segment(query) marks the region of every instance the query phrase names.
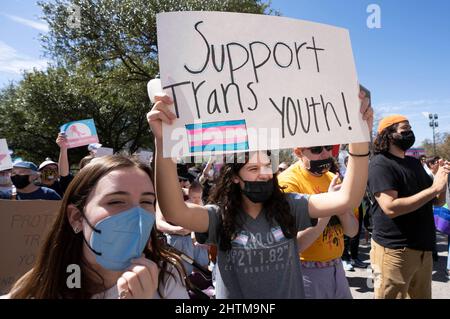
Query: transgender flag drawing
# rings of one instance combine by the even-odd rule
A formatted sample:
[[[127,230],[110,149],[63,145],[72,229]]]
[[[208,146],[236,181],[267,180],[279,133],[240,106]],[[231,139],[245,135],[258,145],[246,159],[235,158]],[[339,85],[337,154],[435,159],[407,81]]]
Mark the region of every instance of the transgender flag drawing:
[[[278,226],[273,228],[272,227],[271,231],[276,241],[277,242],[278,242],[284,239],[285,237],[280,226]]]
[[[249,149],[248,140],[248,135],[245,120],[233,120],[231,121],[226,121],[210,122],[198,124],[189,124],[185,125],[187,131],[189,143],[190,153],[210,151],[232,151],[247,150]]]

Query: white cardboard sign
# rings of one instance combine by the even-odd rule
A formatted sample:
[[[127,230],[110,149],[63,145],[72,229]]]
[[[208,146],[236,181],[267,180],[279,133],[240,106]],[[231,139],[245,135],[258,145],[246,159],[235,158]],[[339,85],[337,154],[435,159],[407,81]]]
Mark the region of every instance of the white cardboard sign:
[[[164,90],[175,102],[170,108],[178,117],[172,126],[163,125],[163,143],[164,157],[215,154],[231,152],[286,148],[369,141],[368,128],[360,113],[358,96],[359,88],[348,30],[318,23],[273,16],[216,12],[172,12],[157,14],[158,50],[161,81]]]
[[[95,153],[95,157],[97,158],[105,156],[113,155],[114,153],[113,148],[103,147],[101,147],[97,149]]]
[[[0,139],[0,171],[5,170],[11,169],[13,166],[13,164],[9,152],[7,144],[6,139]]]

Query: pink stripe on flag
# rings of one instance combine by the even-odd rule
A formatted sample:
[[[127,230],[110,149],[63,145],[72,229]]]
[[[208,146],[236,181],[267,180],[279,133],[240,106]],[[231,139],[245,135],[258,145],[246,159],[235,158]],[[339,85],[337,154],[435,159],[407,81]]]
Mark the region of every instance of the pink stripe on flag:
[[[189,144],[191,147],[194,146],[198,146],[216,144],[232,144],[246,142],[248,137],[244,136],[237,136],[237,137],[225,139],[223,138],[213,138],[201,140],[191,140]]]
[[[233,131],[240,130],[244,130],[246,133],[246,126],[244,125],[237,125],[235,126],[230,126],[216,127],[206,128],[202,129],[188,130],[188,134],[191,135],[202,134],[206,133],[219,132]]]

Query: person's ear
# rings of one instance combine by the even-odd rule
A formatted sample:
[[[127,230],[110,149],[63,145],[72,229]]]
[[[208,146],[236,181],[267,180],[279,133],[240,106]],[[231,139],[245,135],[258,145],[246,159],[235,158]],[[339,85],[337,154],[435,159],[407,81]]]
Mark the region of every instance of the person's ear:
[[[76,234],[82,231],[82,223],[83,215],[79,209],[74,205],[73,204],[69,204],[66,211],[69,222],[72,228]]]
[[[295,147],[293,153],[294,153],[296,157],[301,158],[302,154],[302,148],[298,147]]]

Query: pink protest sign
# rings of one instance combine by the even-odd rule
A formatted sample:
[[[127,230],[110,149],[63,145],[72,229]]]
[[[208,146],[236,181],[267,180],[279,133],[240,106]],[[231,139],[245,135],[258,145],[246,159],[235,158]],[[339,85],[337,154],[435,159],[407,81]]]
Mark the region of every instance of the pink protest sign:
[[[99,142],[95,125],[93,119],[89,119],[87,120],[83,120],[71,122],[67,123],[60,127],[60,131],[66,133],[68,144],[68,148],[73,148],[81,146]]]

